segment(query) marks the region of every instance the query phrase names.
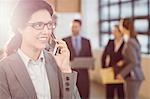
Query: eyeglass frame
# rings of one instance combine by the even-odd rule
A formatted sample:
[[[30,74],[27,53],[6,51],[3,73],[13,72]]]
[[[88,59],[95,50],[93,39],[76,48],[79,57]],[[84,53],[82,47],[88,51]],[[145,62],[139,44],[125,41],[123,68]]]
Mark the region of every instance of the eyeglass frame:
[[[43,30],[46,25],[49,31],[50,30],[54,29],[54,25],[55,26],[53,21],[51,21],[47,23],[41,22],[29,23],[27,23],[27,25],[32,27],[33,28],[37,30]],[[39,24],[37,23],[41,23],[43,26],[40,28],[36,28],[35,26]],[[48,24],[51,23],[50,25],[52,26],[48,27]]]

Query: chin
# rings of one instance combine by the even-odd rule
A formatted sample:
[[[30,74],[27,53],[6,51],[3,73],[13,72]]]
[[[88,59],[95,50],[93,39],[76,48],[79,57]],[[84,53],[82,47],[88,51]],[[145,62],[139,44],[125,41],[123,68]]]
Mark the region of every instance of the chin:
[[[37,49],[41,50],[45,49],[46,45],[47,44],[39,44],[37,47]]]

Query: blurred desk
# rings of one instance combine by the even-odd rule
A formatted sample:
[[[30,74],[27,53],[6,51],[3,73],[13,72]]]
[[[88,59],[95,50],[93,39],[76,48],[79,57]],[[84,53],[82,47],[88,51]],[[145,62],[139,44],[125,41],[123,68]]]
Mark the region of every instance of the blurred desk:
[[[75,69],[76,68],[82,68],[93,69],[94,67],[94,62],[95,62],[94,58],[90,57],[76,57],[76,59],[75,57],[73,61],[71,61],[71,67]]]

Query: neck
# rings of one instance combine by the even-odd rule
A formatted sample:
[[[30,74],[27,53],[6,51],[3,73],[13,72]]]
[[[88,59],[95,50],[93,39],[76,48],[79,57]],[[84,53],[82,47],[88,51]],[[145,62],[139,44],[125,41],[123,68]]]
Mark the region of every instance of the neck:
[[[41,51],[41,50],[27,46],[26,44],[22,43],[21,48],[22,51],[29,57],[34,60],[37,60],[39,58]]]
[[[73,35],[73,37],[78,37],[79,35],[80,34],[76,35]]]
[[[122,40],[122,38],[116,38],[115,41],[118,42]]]

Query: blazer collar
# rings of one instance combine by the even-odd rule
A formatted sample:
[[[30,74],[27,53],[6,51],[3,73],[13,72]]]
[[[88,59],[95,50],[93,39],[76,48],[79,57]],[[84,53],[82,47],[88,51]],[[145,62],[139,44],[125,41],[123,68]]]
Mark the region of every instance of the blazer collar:
[[[12,62],[11,65],[10,65],[18,80],[25,91],[29,97],[35,97],[33,98],[37,99],[36,93],[30,77],[25,66],[25,65],[22,60],[18,53],[14,53],[10,58],[11,61],[9,62]]]
[[[62,87],[61,83],[62,85],[61,72],[59,72],[59,70],[55,60],[54,57],[45,50],[44,49],[45,63],[46,69],[49,82],[50,86],[51,94],[52,99],[60,99],[61,96],[62,98],[63,91]]]
[[[36,92],[34,88],[33,84],[29,75],[25,66],[25,65],[22,60],[18,53],[14,53],[10,58],[10,62],[12,62],[11,65],[10,65],[18,80],[25,91],[29,97],[32,97],[32,99],[37,99]],[[61,76],[60,72],[58,72],[58,68],[56,63],[52,56],[45,51],[44,50],[45,64],[47,75],[49,82],[51,95],[51,99],[60,99],[61,96],[62,98],[62,85],[61,85],[62,83],[60,77],[61,79],[60,75]]]

